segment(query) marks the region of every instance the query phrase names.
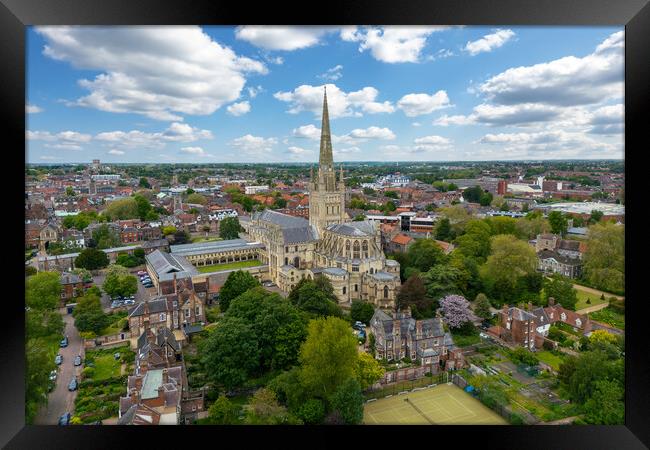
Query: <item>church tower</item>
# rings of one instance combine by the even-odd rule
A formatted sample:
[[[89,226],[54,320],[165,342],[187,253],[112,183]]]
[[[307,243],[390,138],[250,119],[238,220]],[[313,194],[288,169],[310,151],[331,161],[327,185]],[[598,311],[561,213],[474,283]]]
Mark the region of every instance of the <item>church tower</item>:
[[[328,225],[345,222],[346,218],[345,207],[345,187],[343,179],[343,168],[340,169],[340,175],[337,182],[336,170],[334,166],[326,91],[325,87],[323,107],[320,148],[318,172],[315,179],[312,175],[309,185],[310,196],[309,211],[309,218],[310,224],[316,227],[320,236]]]

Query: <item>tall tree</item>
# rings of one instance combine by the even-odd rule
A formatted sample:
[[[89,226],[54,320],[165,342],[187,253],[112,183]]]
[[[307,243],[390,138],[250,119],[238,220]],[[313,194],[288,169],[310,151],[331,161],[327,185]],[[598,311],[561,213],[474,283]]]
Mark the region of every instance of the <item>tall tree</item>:
[[[26,282],[26,304],[31,308],[41,310],[52,309],[58,307],[61,296],[62,286],[59,273],[54,272],[50,272],[42,271],[28,278]]]
[[[470,304],[464,297],[457,295],[449,295],[440,300],[440,304],[443,317],[443,320],[448,324],[450,328],[458,329],[462,328],[465,324],[473,319],[473,315],[470,309]]]
[[[258,345],[258,340],[252,325],[238,317],[227,317],[220,321],[219,326],[210,332],[205,343],[203,354],[203,362],[212,381],[223,386],[229,390],[242,385],[259,366],[260,351]]]
[[[610,291],[620,292],[624,291],[625,267],[624,247],[625,243],[624,226],[605,222],[601,222],[590,227],[588,232],[587,247],[584,257],[584,270],[586,278],[599,289]]]
[[[552,233],[557,234],[563,236],[566,234],[568,226],[568,220],[566,216],[562,212],[558,211],[553,211],[548,214],[548,221],[550,225]]]
[[[451,226],[449,218],[443,217],[438,222],[435,228],[435,239],[445,241],[450,241],[453,237]]]
[[[554,298],[556,302],[560,304],[565,308],[570,310],[574,310],[577,302],[577,291],[574,289],[572,281],[567,277],[554,273],[550,280],[546,280],[544,284],[544,294],[546,299]]]
[[[208,417],[211,424],[220,425],[228,425],[237,424],[239,420],[239,414],[240,408],[229,400],[225,395],[220,395],[218,399],[211,405],[208,411]]]
[[[353,320],[368,324],[370,320],[374,314],[375,310],[374,306],[370,303],[362,301],[352,301],[350,313]]]
[[[239,232],[244,230],[241,226],[237,217],[227,217],[220,221],[219,226],[219,234],[221,238],[226,240],[239,238]]]
[[[474,304],[474,313],[479,317],[484,319],[488,319],[492,317],[492,314],[490,310],[491,305],[486,295],[482,293],[479,293],[476,298]]]
[[[330,397],[345,380],[354,376],[358,356],[357,341],[351,332],[349,324],[344,320],[334,317],[326,317],[310,321],[308,328],[308,336],[301,348],[300,353],[301,370],[300,375],[301,383],[315,396],[326,398]]]
[[[445,260],[445,256],[440,246],[433,239],[417,239],[410,247],[408,251],[408,258],[410,262],[409,266],[415,267],[422,272],[426,272],[433,266],[440,263]]]
[[[129,273],[128,269],[118,264],[109,266],[106,277],[102,286],[103,290],[111,297],[120,296],[129,296],[135,294],[138,288],[138,283],[137,278]]]
[[[381,379],[385,372],[383,368],[373,356],[365,352],[361,352],[358,356],[356,371],[356,377],[360,384],[361,389],[366,389],[368,388]]]
[[[134,219],[139,217],[138,210],[138,205],[136,201],[132,196],[128,198],[120,199],[111,201],[106,208],[103,213],[105,215],[113,220]]]
[[[364,399],[359,382],[353,378],[347,378],[338,388],[331,399],[332,409],[339,413],[345,424],[355,425],[361,423],[363,419]]]
[[[431,307],[433,303],[432,299],[428,297],[424,281],[417,273],[408,278],[406,282],[402,284],[398,291],[396,299],[396,305],[399,310],[403,310],[414,307],[419,311],[428,311]]]
[[[247,271],[238,270],[230,273],[219,293],[219,304],[222,312],[226,312],[232,300],[245,292],[249,289],[260,286],[259,282]]]

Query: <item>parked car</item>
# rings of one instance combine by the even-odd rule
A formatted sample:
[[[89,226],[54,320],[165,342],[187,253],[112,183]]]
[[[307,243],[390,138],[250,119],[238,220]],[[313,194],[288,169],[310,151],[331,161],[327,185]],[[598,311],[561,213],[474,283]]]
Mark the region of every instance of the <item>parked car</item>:
[[[63,348],[67,347],[69,342],[68,343],[68,338],[66,335],[61,341],[60,343],[60,347]]]
[[[119,352],[118,352],[114,354],[114,358],[115,360],[119,360],[120,356],[121,356]]]
[[[71,417],[71,413],[67,412],[62,415],[61,415],[59,419],[58,424],[62,426],[69,425]]]
[[[63,360],[63,356],[59,354],[55,357],[55,364],[60,365],[61,365]]]
[[[52,370],[50,373],[49,380],[52,381],[56,381],[57,377],[57,372],[56,370]]]
[[[78,386],[78,383],[76,378],[73,378],[70,382],[68,386],[68,390],[70,391],[74,391],[77,390]]]
[[[74,366],[80,366],[82,363],[82,359],[80,355],[77,355],[75,358],[74,362]]]
[[[147,273],[147,271],[141,271],[143,270],[137,272],[138,277],[139,276],[146,275]]]
[[[154,287],[153,283],[147,283],[142,285],[146,288],[150,288]]]
[[[128,299],[124,301],[124,305],[131,305],[135,304],[135,300],[131,299]]]

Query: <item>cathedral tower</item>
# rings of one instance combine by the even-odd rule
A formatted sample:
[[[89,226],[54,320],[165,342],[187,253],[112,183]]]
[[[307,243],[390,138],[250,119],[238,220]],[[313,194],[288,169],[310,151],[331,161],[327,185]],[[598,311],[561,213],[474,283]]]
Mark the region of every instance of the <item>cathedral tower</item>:
[[[345,207],[345,187],[343,179],[343,171],[341,166],[339,179],[337,180],[333,159],[331,136],[326,92],[325,88],[323,108],[318,172],[314,180],[313,175],[309,185],[310,196],[309,211],[309,218],[310,224],[315,225],[320,236],[328,225],[345,222],[346,218]]]

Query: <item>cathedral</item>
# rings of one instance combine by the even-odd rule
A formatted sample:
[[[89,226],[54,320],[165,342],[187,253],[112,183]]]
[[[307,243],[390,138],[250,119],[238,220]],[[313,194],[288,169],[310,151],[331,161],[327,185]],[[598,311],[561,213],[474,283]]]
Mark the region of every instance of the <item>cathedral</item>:
[[[338,173],[334,165],[326,91],[324,96],[318,171],[315,175],[312,170],[309,186],[309,220],[280,213],[270,210],[264,210],[253,214],[248,225],[248,233],[251,238],[264,244],[270,277],[284,292],[288,292],[302,279],[323,275],[331,281],[341,306],[348,308],[353,300],[365,301],[383,309],[394,309],[397,290],[400,285],[400,267],[397,261],[387,259],[382,251],[380,231],[377,225],[370,221],[351,221],[345,211],[346,194],[342,166]]]

